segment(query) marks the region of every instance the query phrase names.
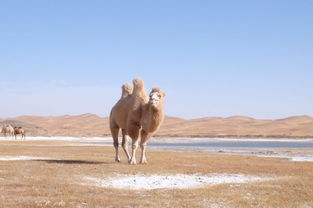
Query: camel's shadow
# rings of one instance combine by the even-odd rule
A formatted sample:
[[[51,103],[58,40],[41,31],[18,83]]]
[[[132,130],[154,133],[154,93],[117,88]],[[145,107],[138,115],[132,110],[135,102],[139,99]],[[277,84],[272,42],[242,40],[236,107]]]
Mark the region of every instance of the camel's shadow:
[[[36,160],[32,160],[34,161],[50,163],[61,164],[87,164],[91,165],[100,164],[111,164],[113,163],[105,162],[92,161],[82,160],[63,160],[47,159],[38,159]]]

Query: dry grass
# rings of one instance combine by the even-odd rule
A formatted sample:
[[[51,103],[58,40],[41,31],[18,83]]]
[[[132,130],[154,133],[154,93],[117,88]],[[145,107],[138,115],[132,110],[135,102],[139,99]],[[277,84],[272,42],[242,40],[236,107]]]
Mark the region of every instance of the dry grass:
[[[73,207],[77,208],[94,207],[215,207],[313,207],[313,162],[291,162],[282,159],[227,155],[220,155],[204,153],[160,152],[149,150],[148,155],[149,165],[128,166],[123,156],[121,164],[114,163],[113,147],[87,146],[63,146],[64,142],[49,142],[45,141],[35,142],[28,141],[24,142],[20,141],[15,142],[1,141],[0,146],[0,156],[31,156],[55,158],[55,160],[9,161],[0,161],[0,207],[8,208],[13,207],[33,208],[40,207]],[[277,180],[244,184],[225,184],[194,189],[174,190],[163,189],[138,191],[103,188],[90,185],[83,185],[82,176],[99,177],[106,177],[118,174],[179,174],[237,173],[262,176],[277,177]]]

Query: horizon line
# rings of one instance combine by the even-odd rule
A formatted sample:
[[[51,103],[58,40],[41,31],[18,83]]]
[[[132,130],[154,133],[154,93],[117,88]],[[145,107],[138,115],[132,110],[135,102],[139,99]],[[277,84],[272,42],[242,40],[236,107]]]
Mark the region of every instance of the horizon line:
[[[235,117],[242,117],[257,120],[278,120],[296,117],[308,117],[313,118],[313,116],[311,116],[307,114],[303,114],[291,115],[286,117],[274,118],[257,118],[249,116],[241,115],[236,114],[238,115],[226,116],[207,116],[192,118],[185,118],[176,116],[166,115],[164,116],[167,117],[180,119],[187,120],[196,120],[206,118],[218,118],[227,119]],[[101,118],[109,118],[109,114],[108,116],[102,116],[98,114],[94,113],[84,113],[80,114],[71,114],[53,115],[20,115],[12,117],[1,117],[0,115],[0,119],[5,120],[14,120],[15,118],[22,117],[60,117],[71,116],[73,117],[78,116],[89,115],[93,115],[97,116]]]

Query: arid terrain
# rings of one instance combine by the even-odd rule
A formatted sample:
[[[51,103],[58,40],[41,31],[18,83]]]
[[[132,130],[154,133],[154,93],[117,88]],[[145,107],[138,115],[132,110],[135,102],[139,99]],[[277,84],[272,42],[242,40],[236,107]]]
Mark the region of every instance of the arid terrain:
[[[260,120],[242,116],[235,116],[226,118],[218,117],[209,117],[189,120],[167,116],[159,131],[157,132],[157,136],[169,136],[192,137],[282,137],[287,138],[294,137],[313,137],[313,117],[307,116],[297,116],[274,120]],[[0,119],[0,124],[7,122],[17,126],[22,126],[26,128],[28,135],[55,136],[105,136],[110,135],[108,117],[102,117],[92,114],[84,114],[82,115],[72,116],[68,115],[62,116],[23,116],[7,119]]]
[[[0,141],[0,207],[11,208],[28,208],[51,207],[84,208],[91,207],[95,208],[110,207],[191,207],[221,208],[244,207],[277,207],[292,208],[296,207],[303,208],[313,207],[313,162],[295,162],[282,158],[272,158],[241,155],[228,155],[215,153],[195,152],[181,152],[165,151],[149,149],[148,154],[149,165],[138,165],[132,166],[128,165],[123,154],[121,163],[114,163],[114,154],[112,146],[89,145],[66,141],[13,141],[9,139]],[[163,181],[178,177],[182,178],[195,177],[202,186],[187,188],[170,188],[180,184],[167,184],[167,188],[146,189],[118,188],[107,182],[119,177],[134,178],[132,183],[139,183],[138,178],[144,177],[149,178],[163,175]],[[209,177],[211,182],[205,184],[205,176]],[[312,149],[302,149],[301,151],[313,151]],[[240,180],[245,177],[249,180],[244,181]],[[260,180],[251,180],[249,179],[260,178]],[[95,180],[104,182],[99,184]],[[186,179],[180,182],[185,183]],[[146,181],[145,186],[149,185]]]

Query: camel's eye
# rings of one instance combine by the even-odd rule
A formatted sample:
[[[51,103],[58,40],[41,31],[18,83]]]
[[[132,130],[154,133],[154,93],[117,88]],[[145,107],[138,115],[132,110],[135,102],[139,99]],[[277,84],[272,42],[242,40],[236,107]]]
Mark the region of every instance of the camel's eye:
[[[158,97],[161,98],[161,96],[162,95],[158,94]]]

